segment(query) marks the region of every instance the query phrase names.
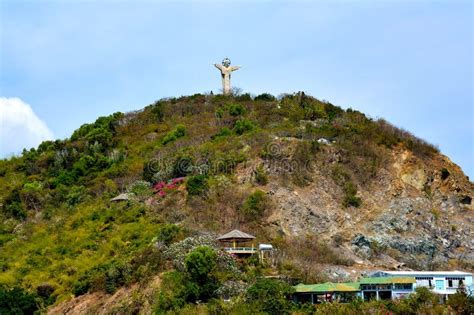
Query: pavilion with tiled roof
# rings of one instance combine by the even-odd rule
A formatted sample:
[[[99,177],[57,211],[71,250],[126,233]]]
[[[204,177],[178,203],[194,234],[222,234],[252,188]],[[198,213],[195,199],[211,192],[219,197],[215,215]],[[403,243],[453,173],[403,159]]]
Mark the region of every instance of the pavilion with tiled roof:
[[[256,237],[236,229],[231,231],[218,237],[217,239],[223,246],[224,250],[232,254],[241,255],[249,255],[257,253],[257,248],[254,246],[253,241]]]

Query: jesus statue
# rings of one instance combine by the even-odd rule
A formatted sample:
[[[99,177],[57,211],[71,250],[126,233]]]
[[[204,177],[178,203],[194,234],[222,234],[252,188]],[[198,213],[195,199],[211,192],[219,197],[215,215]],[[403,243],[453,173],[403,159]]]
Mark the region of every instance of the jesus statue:
[[[227,95],[231,94],[231,86],[230,82],[231,76],[231,72],[237,70],[241,68],[240,66],[231,66],[231,62],[229,58],[224,58],[222,62],[222,64],[214,64],[214,66],[220,70],[222,79],[223,91],[224,94]]]

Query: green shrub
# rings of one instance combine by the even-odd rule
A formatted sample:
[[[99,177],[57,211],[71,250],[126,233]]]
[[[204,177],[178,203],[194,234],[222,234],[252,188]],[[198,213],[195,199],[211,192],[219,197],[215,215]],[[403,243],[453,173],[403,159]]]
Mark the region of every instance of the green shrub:
[[[235,100],[238,101],[252,101],[252,97],[249,93],[245,93],[240,95],[235,96]]]
[[[331,175],[336,184],[338,184],[342,189],[344,193],[343,203],[344,207],[354,206],[355,207],[359,207],[362,202],[361,198],[357,197],[357,189],[355,185],[351,180],[351,176],[345,171],[341,165],[337,165],[332,169],[332,173]]]
[[[149,280],[151,276],[155,275],[163,270],[164,262],[163,254],[162,249],[154,244],[152,244],[134,254],[134,257],[131,259],[130,264],[132,271],[132,281],[137,282],[145,283]]]
[[[473,314],[474,310],[474,297],[471,296],[471,297],[467,295],[466,290],[463,286],[457,290],[455,294],[450,295],[448,300],[447,303],[457,314]]]
[[[268,182],[268,178],[266,173],[262,165],[260,165],[256,167],[254,173],[256,183],[260,184],[261,185],[266,185]]]
[[[228,110],[230,115],[235,117],[237,116],[241,116],[245,115],[246,111],[245,107],[240,104],[230,104]]]
[[[225,110],[224,107],[221,107],[217,108],[215,112],[215,116],[217,119],[221,119],[223,118],[225,114]]]
[[[224,152],[218,151],[215,155],[211,162],[211,174],[232,174],[235,170],[238,164],[246,160],[244,154],[233,151],[228,152]]]
[[[97,172],[104,170],[110,167],[113,163],[109,158],[99,153],[95,153],[91,155],[82,155],[80,159],[73,165],[73,171],[76,177],[85,176]]]
[[[343,189],[345,194],[344,200],[343,201],[343,205],[346,207],[351,206],[355,207],[359,207],[361,204],[361,198],[360,198],[356,196],[357,192],[357,190],[355,186],[352,182],[346,182]]]
[[[14,203],[8,204],[5,207],[4,205],[6,214],[20,220],[23,220],[27,218],[27,212],[23,207],[21,203],[15,202]]]
[[[66,196],[66,202],[69,206],[73,206],[79,203],[84,199],[85,195],[85,187],[83,186],[74,186],[70,187],[69,191]]]
[[[83,277],[73,282],[72,287],[72,292],[76,297],[82,295],[86,294],[91,288],[92,286],[91,280],[88,278]]]
[[[277,99],[274,96],[268,93],[263,93],[257,96],[256,96],[254,100],[257,101],[274,101]]]
[[[167,246],[176,241],[181,231],[180,227],[174,224],[164,224],[159,230],[157,235],[157,239],[162,242]]]
[[[424,311],[428,309],[432,309],[439,304],[439,299],[436,294],[432,293],[428,288],[424,287],[420,287],[415,289],[415,293],[410,294],[406,299],[403,299],[398,303],[394,305],[394,310],[396,314],[412,315],[419,314],[420,311]]]
[[[339,107],[334,105],[330,103],[324,103],[324,110],[329,120],[330,121],[334,120],[334,118],[342,116],[342,115],[344,112],[344,110]]]
[[[176,311],[185,306],[186,303],[195,299],[198,294],[193,286],[189,285],[189,282],[185,274],[177,271],[163,273],[162,281],[154,309],[156,314],[165,314],[169,311]]]
[[[198,175],[194,176],[190,176],[186,182],[186,188],[188,192],[189,195],[193,195],[194,196],[199,195],[203,195],[207,192],[208,188],[208,181],[207,183],[208,178],[207,175]]]
[[[375,129],[375,132],[371,133],[370,136],[377,140],[378,144],[384,144],[389,148],[398,143],[401,142],[405,143],[406,148],[410,150],[415,154],[422,157],[426,156],[430,156],[431,154],[439,152],[438,148],[424,140],[416,137],[408,131],[398,128],[394,126],[388,122],[382,119],[375,122],[375,126],[369,126],[374,128],[367,128],[368,130]]]
[[[12,190],[12,191],[7,197],[5,200],[3,207],[4,213],[8,216],[13,217],[17,219],[24,220],[27,216],[27,212],[24,208],[22,202],[21,203],[20,189],[16,188]]]
[[[107,293],[112,294],[120,287],[127,284],[131,278],[131,272],[130,265],[125,263],[113,263],[108,268],[105,273],[105,289]]]
[[[249,195],[245,201],[242,207],[242,212],[246,219],[251,220],[256,220],[262,217],[266,209],[267,203],[267,198],[265,192],[260,190],[256,190],[256,191]]]
[[[45,305],[50,305],[54,303],[56,299],[56,296],[52,294],[54,293],[55,289],[53,286],[46,283],[39,285],[36,289],[36,293],[38,297],[42,299]]]
[[[245,119],[239,119],[235,124],[233,130],[234,130],[236,134],[241,135],[247,132],[254,130],[256,127],[255,123],[249,120]]]
[[[414,153],[415,154],[422,157],[429,156],[430,156],[435,153],[439,153],[439,149],[435,146],[422,139],[418,138],[411,134],[407,132],[407,135],[405,139],[403,139],[404,143],[408,149]]]
[[[77,176],[75,172],[62,170],[56,178],[52,178],[51,180],[51,184],[52,188],[56,188],[62,185],[65,186],[69,186],[75,184],[77,181]]]
[[[286,283],[278,280],[266,279],[258,279],[253,285],[249,287],[246,293],[246,302],[252,304],[260,311],[270,314],[289,314],[293,305],[290,301],[290,297],[293,292],[293,288]]]
[[[92,124],[84,124],[78,129],[74,131],[70,139],[74,141],[84,138],[92,142],[98,141],[100,143],[104,145],[108,145],[112,135],[115,131],[116,126],[118,122],[124,115],[123,113],[117,112],[111,115],[100,117]]]
[[[107,129],[102,127],[98,127],[93,129],[87,134],[85,138],[91,143],[93,144],[97,142],[98,143],[105,147],[107,147],[111,146],[113,134],[108,130]]]
[[[0,286],[0,314],[6,314],[4,315],[13,314],[21,314],[32,315],[36,313],[39,309],[38,297],[36,295],[32,294],[21,288],[15,287],[10,289]]]
[[[184,125],[180,124],[178,124],[175,129],[175,133],[178,138],[184,136],[186,132],[186,129]]]
[[[212,136],[211,139],[215,139],[227,137],[232,135],[232,131],[228,128],[226,127],[224,127],[220,129],[218,133]]]
[[[304,113],[304,118],[307,120],[326,119],[330,119],[332,118],[329,114],[326,109],[326,104],[310,96],[308,96],[303,92],[298,93],[299,97],[299,106],[303,109]]]
[[[346,207],[352,206],[355,207],[361,207],[359,206],[363,203],[362,202],[361,198],[353,195],[347,195],[344,197],[343,204]]]
[[[186,129],[184,125],[180,124],[178,124],[174,129],[165,135],[162,141],[163,145],[164,145],[175,140],[184,136],[185,136],[186,132]]]
[[[319,148],[319,144],[315,141],[311,142],[305,141],[300,141],[296,146],[295,151],[292,157],[292,161],[294,161],[292,168],[292,176],[293,182],[297,185],[301,187],[308,185],[312,181],[311,172],[311,162],[315,159],[315,155]]]
[[[126,285],[133,279],[133,275],[131,265],[125,262],[112,261],[95,266],[84,273],[73,283],[73,292],[75,296],[79,296],[91,291],[103,290],[110,294],[114,293],[119,287]]]
[[[164,117],[164,111],[165,103],[162,101],[158,101],[153,104],[151,109],[151,113],[156,121],[161,122],[163,121]]]

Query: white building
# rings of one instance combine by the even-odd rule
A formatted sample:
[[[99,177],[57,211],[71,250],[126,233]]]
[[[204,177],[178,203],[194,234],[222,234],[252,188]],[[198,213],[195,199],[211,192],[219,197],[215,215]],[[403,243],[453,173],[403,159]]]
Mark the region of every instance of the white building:
[[[427,287],[433,292],[447,297],[451,294],[455,294],[460,286],[464,286],[468,295],[474,296],[473,274],[459,271],[378,271],[368,275],[371,277],[414,277],[416,281],[415,287]]]

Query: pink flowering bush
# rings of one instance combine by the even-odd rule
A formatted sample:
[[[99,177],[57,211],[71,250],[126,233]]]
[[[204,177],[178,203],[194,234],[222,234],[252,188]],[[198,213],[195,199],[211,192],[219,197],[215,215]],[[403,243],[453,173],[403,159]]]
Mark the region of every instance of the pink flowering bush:
[[[179,178],[174,178],[170,180],[167,182],[161,181],[155,184],[153,187],[154,192],[160,196],[160,197],[164,197],[168,192],[175,190],[184,182],[184,177],[177,177]]]

